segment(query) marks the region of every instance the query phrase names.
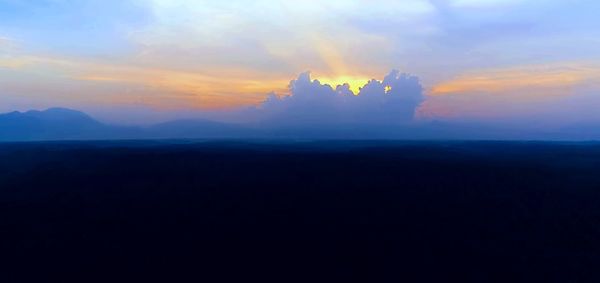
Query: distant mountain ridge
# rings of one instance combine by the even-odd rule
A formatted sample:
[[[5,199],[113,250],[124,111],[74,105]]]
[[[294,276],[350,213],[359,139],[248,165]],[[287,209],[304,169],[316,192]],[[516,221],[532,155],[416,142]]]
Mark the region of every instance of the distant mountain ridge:
[[[240,126],[215,122],[206,120],[184,120],[168,122],[146,127],[127,127],[104,124],[94,119],[83,112],[65,108],[51,108],[43,111],[34,110],[23,112],[16,111],[0,115],[0,141],[31,141],[64,140],[87,140],[169,138],[226,138],[237,137],[250,134],[250,130]]]
[[[365,124],[284,124],[264,122],[256,124],[242,124],[224,123],[199,119],[177,120],[144,127],[111,125],[100,122],[83,112],[64,108],[51,108],[43,111],[10,112],[0,115],[0,142],[37,141],[83,140],[166,139],[245,139],[249,138],[282,139],[385,139],[408,140],[565,140],[589,141],[600,140],[600,130],[593,124],[582,124],[551,131],[544,131],[537,129],[475,123],[453,123],[437,121],[423,122],[395,125]]]
[[[43,140],[66,139],[84,139],[105,134],[109,127],[95,120],[83,112],[62,108],[51,108],[44,111],[38,111],[34,110],[25,112],[13,112],[0,115],[0,140]]]

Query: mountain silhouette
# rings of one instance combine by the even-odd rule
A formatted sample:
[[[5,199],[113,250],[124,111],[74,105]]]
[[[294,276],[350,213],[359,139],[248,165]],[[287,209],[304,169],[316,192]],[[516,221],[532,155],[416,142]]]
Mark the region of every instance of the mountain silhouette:
[[[64,108],[51,108],[43,111],[34,110],[25,112],[13,112],[0,115],[0,141],[41,141],[64,140],[96,140],[119,139],[144,139],[205,138],[222,138],[249,137],[253,136],[253,131],[241,126],[204,120],[179,120],[146,127],[126,127],[110,125],[99,122],[83,112]]]
[[[51,108],[44,111],[38,111],[34,110],[25,112],[13,112],[0,115],[0,140],[8,141],[13,140],[47,140],[70,139],[89,139],[95,137],[101,137],[110,127],[103,124],[95,120],[83,112],[62,108]]]

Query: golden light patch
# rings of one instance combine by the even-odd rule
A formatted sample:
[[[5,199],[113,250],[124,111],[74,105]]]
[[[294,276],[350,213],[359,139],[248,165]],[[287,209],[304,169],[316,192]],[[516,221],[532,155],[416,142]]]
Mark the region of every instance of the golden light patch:
[[[370,79],[362,77],[344,76],[339,76],[337,77],[317,77],[316,79],[320,81],[323,84],[327,84],[334,88],[339,85],[342,85],[346,83],[350,84],[350,90],[356,95],[359,93],[361,88],[368,83]]]
[[[389,93],[392,89],[392,87],[390,86],[385,86],[385,93]]]

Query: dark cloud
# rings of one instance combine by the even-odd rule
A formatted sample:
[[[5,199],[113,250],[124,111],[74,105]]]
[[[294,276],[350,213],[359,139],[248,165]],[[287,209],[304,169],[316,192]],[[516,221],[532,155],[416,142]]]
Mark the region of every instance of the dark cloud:
[[[357,95],[352,92],[348,84],[340,85],[333,87],[327,84],[323,84],[317,80],[312,80],[309,72],[301,74],[298,78],[289,83],[290,96],[280,97],[272,93],[258,109],[265,122],[281,124],[304,125],[357,124],[372,124],[385,125],[404,124],[412,121],[416,110],[424,100],[423,90],[418,77],[401,73],[395,69],[381,80],[372,80],[362,87]]]

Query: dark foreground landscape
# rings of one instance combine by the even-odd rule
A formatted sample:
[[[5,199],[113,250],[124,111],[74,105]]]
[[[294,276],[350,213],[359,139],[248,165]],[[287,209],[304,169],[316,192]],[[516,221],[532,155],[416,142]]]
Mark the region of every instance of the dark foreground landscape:
[[[2,282],[67,282],[265,282],[467,282],[598,282],[600,261],[600,144],[588,143],[412,142],[228,142],[156,142],[16,143],[0,144],[0,249]]]

